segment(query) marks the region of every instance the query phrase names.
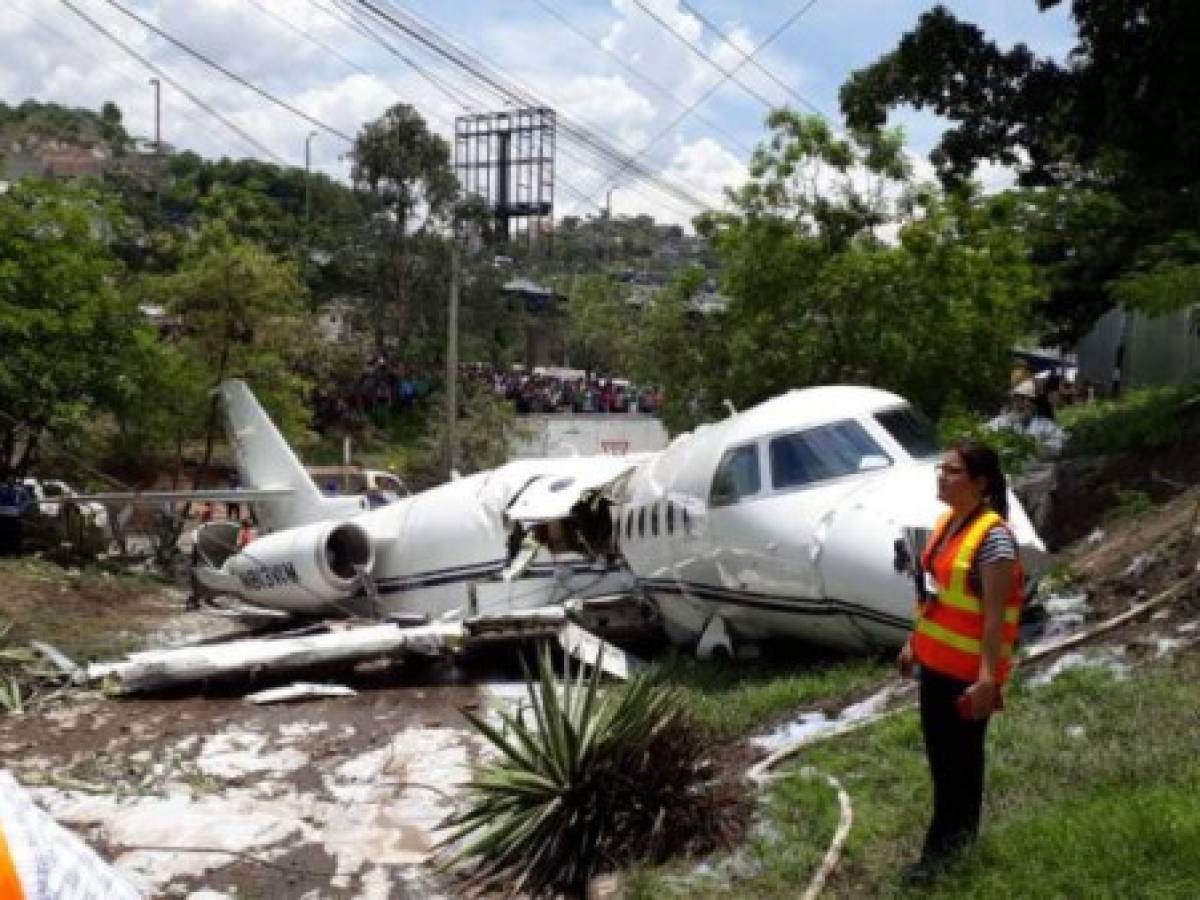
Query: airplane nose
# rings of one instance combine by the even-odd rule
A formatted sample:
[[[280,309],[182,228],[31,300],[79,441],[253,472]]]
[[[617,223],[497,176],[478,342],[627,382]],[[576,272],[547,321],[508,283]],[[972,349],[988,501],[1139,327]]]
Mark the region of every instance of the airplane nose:
[[[915,590],[912,579],[912,562],[919,551],[907,537],[917,530],[931,528],[941,508],[933,489],[936,482],[931,467],[907,467],[869,484],[855,497],[842,504],[827,518],[818,559],[818,569],[826,598],[833,602],[843,602],[850,610],[860,610],[864,622],[873,621],[880,626],[882,640],[890,639],[910,623]]]

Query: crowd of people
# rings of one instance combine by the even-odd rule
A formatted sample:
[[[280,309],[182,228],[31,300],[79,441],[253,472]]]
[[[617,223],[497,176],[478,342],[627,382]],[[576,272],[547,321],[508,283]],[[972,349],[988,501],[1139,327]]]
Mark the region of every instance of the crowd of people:
[[[663,399],[661,391],[649,386],[637,386],[624,379],[564,368],[536,368],[530,371],[518,366],[506,369],[480,363],[460,366],[460,379],[510,401],[517,414],[576,413],[658,413]],[[319,420],[330,425],[353,425],[381,415],[402,414],[427,402],[435,389],[440,387],[442,376],[420,367],[381,356],[373,360],[352,382],[316,391],[313,399]]]
[[[624,379],[594,375],[577,370],[561,368],[537,368],[530,372],[518,369],[502,370],[485,365],[478,364],[467,367],[467,377],[479,386],[489,387],[495,394],[512,402],[517,414],[575,413],[656,413],[661,409],[662,393],[652,387],[639,387]]]

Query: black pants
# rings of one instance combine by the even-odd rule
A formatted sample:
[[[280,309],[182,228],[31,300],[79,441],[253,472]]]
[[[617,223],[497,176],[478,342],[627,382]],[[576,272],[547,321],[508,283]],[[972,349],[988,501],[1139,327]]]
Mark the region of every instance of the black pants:
[[[2,515],[0,519],[0,556],[19,556],[21,552],[23,539],[23,523],[18,516]]]
[[[924,843],[922,859],[936,861],[953,855],[975,839],[978,833],[984,784],[984,745],[988,720],[963,720],[954,703],[970,684],[922,668],[919,677],[919,700],[922,730],[933,783],[934,810]]]

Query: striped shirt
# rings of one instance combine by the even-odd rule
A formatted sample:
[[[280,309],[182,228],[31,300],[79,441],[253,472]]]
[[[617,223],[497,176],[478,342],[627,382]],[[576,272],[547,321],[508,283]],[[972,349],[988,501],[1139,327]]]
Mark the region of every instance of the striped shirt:
[[[1004,560],[1016,560],[1018,555],[1016,542],[1010,529],[1004,523],[998,523],[986,532],[974,557],[968,576],[968,588],[975,596],[982,593],[981,566]],[[975,517],[973,516],[961,523],[953,532],[947,531],[942,537],[938,545],[943,544],[952,536],[962,530]]]

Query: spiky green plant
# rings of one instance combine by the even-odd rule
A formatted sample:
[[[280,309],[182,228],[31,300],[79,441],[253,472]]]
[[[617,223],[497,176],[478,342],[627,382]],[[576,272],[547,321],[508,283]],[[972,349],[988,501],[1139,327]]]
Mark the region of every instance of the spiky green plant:
[[[709,775],[699,734],[686,722],[677,693],[639,679],[611,692],[600,692],[600,667],[592,667],[592,675],[565,676],[560,690],[547,649],[539,654],[536,677],[525,671],[530,705],[526,714],[501,712],[499,728],[466,711],[467,718],[500,751],[496,761],[476,771],[466,786],[463,807],[441,824],[449,833],[442,843],[447,867],[467,867],[470,881],[479,887],[517,892],[580,891],[591,876],[639,859],[659,860],[721,830],[721,817],[701,810],[710,794],[701,784]]]

